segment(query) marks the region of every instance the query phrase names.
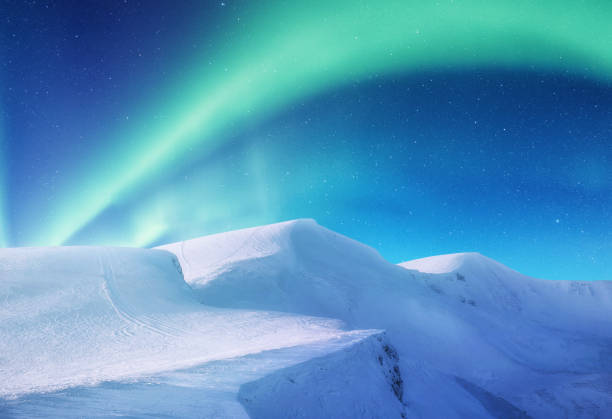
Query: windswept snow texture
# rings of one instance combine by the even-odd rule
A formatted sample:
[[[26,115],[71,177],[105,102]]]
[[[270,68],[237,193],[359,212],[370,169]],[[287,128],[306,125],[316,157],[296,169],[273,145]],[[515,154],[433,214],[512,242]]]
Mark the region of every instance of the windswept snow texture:
[[[308,361],[315,357],[324,365],[328,358],[333,360],[336,353],[361,342],[372,342],[365,347],[380,352],[379,334],[373,334],[370,330],[344,334],[338,338],[297,346],[265,351],[238,357],[207,362],[191,368],[156,373],[128,380],[105,382],[95,386],[79,386],[49,393],[32,393],[0,403],[0,417],[52,418],[84,418],[117,416],[135,418],[145,417],[150,418],[245,418],[249,416],[237,396],[243,384],[261,379],[286,367],[309,370]],[[373,397],[383,398],[393,393],[387,382],[380,382],[370,387]],[[364,362],[376,365],[376,352],[353,361],[346,359],[351,364],[357,366]],[[343,394],[354,392],[352,385],[343,387]],[[363,386],[357,375],[351,383],[355,386]],[[350,356],[353,351],[346,351]]]
[[[395,350],[386,340],[384,335],[378,335],[324,357],[310,360],[304,363],[275,372],[255,381],[243,385],[240,390],[239,399],[252,417],[269,419],[295,417],[326,418],[364,417],[369,418],[400,418],[406,415],[406,408],[401,399],[403,383]]]
[[[74,247],[76,248],[2,249],[0,254],[0,398],[6,400],[34,393],[47,392],[75,386],[93,385],[103,381],[133,379],[141,376],[195,366],[209,361],[233,358],[261,352],[300,345],[337,341],[355,333],[338,330],[339,321],[265,311],[231,310],[203,306],[194,297],[193,291],[183,280],[178,262],[173,255],[165,251],[122,248]],[[364,338],[374,332],[360,332]]]
[[[220,234],[163,246],[161,250],[91,247],[0,249],[0,417],[255,417],[402,417],[487,418],[612,417],[612,284],[608,282],[548,281],[527,277],[477,253],[436,256],[395,265],[384,260],[375,250],[324,228],[309,219]]]
[[[403,380],[402,400],[408,417],[610,417],[612,412],[612,284],[608,282],[548,281],[527,277],[479,254],[473,253],[439,256],[394,265],[387,262],[373,249],[321,227],[311,220],[300,220],[204,237],[162,247],[177,255],[189,283],[202,303],[219,307],[270,310],[341,319],[352,329],[386,329],[389,340],[397,349]],[[283,406],[282,391],[265,396],[266,403],[246,408],[259,417],[273,416],[274,406]],[[277,385],[277,375],[263,380],[258,388]]]

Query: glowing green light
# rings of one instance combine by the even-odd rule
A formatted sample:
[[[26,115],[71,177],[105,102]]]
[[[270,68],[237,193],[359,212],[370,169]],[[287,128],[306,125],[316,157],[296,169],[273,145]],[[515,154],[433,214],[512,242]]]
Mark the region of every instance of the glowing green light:
[[[602,0],[582,1],[521,0],[507,1],[478,0],[416,1],[309,1],[284,3],[254,11],[242,32],[244,36],[219,50],[214,65],[200,65],[195,58],[192,67],[198,70],[175,88],[175,97],[160,98],[147,112],[165,117],[137,131],[117,135],[118,141],[109,145],[106,155],[89,159],[72,184],[63,189],[49,212],[56,221],[40,227],[30,242],[46,245],[62,244],[111,204],[124,198],[127,192],[194,155],[203,156],[218,146],[228,126],[269,115],[287,104],[340,85],[362,80],[370,76],[447,67],[462,68],[485,66],[566,71],[607,80],[612,79],[612,2]],[[166,226],[162,223],[138,241],[145,241],[160,233]]]

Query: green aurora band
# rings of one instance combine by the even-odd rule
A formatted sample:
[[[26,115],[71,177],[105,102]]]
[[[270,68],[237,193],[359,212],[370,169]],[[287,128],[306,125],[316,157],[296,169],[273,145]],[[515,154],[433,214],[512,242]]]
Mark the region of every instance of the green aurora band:
[[[238,38],[234,38],[216,53],[212,65],[209,57],[192,57],[192,73],[177,83],[169,83],[165,94],[150,100],[130,132],[119,133],[81,167],[74,167],[71,183],[63,186],[47,211],[49,220],[28,242],[39,245],[62,245],[110,206],[125,199],[130,193],[188,161],[190,156],[205,156],[217,148],[228,128],[267,117],[290,103],[369,77],[439,69],[501,68],[567,72],[606,81],[612,78],[612,2],[605,0],[578,1],[546,0],[535,1],[451,0],[432,2],[410,0],[384,1],[331,1],[284,2],[266,6],[261,4],[249,14]],[[163,232],[158,219],[150,223],[141,223],[138,244],[142,244]]]

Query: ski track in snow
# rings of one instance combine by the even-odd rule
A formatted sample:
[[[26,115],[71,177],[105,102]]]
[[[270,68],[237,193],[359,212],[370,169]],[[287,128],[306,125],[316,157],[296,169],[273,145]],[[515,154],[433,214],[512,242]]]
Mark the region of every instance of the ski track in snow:
[[[116,280],[113,265],[116,261],[114,255],[115,249],[106,248],[99,257],[99,262],[102,270],[103,284],[103,288],[109,303],[117,315],[129,325],[144,328],[164,336],[173,337],[178,337],[180,334],[180,330],[165,323],[159,319],[142,316],[137,316],[130,308],[128,303],[121,302],[120,292],[117,292]],[[121,329],[123,334],[134,335],[128,331],[129,328]]]
[[[111,287],[112,275],[112,270],[108,266],[108,262],[104,260],[101,254],[98,258],[99,265],[104,279],[102,286],[107,299],[117,316],[124,320],[126,324],[126,326],[120,329],[120,334],[126,336],[133,336],[133,334],[130,330],[130,326],[139,323],[135,321],[124,311],[119,308],[113,297]]]

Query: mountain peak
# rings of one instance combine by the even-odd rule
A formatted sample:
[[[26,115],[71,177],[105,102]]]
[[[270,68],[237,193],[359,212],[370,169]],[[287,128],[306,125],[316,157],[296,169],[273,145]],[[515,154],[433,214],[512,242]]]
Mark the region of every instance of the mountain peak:
[[[351,263],[358,264],[366,261],[385,262],[375,249],[321,226],[315,220],[306,218],[293,220],[257,227],[206,236],[158,247],[174,253],[182,264],[186,282],[195,282],[206,283],[211,277],[217,277],[219,272],[231,271],[250,272],[254,270],[258,272],[265,268],[270,276],[272,272],[294,270],[298,264],[312,261],[328,262],[331,258],[338,263]]]
[[[458,253],[432,256],[400,263],[399,265],[405,268],[419,271],[425,273],[432,273],[436,274],[458,272],[462,274],[471,274],[510,273],[519,274],[519,273],[492,259],[477,252],[464,252]]]

